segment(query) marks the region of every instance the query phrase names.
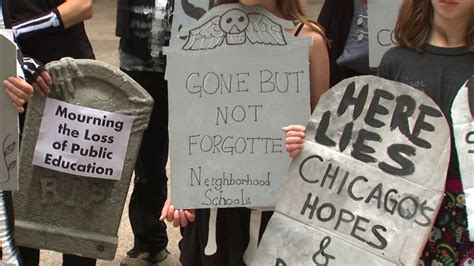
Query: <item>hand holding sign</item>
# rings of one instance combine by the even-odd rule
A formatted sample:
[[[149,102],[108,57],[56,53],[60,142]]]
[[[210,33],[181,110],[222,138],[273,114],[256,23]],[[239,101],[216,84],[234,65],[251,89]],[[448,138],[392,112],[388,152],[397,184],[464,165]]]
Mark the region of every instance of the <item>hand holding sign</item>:
[[[8,36],[11,32],[0,31],[0,57],[2,61],[0,65],[0,80],[5,88],[0,94],[0,160],[0,190],[18,190],[18,142],[18,117],[17,112],[23,111],[22,105],[28,100],[31,95],[31,86],[17,77],[16,68],[17,63],[16,54],[16,46]]]
[[[305,128],[306,127],[299,125],[289,125],[291,126],[284,127],[283,130],[285,133],[285,147],[291,158],[295,157],[300,153],[303,148],[305,133],[304,134]]]
[[[163,207],[159,220],[164,221],[165,219],[169,222],[172,222],[174,227],[185,227],[187,226],[189,222],[193,222],[195,219],[195,211],[193,210],[181,210],[175,209],[171,202],[171,197],[168,197]]]
[[[20,78],[16,77],[10,77],[2,82],[4,86],[6,94],[11,98],[13,102],[12,104],[15,111],[20,112],[20,113],[24,111],[23,105],[31,98],[33,91],[33,87],[24,80]]]

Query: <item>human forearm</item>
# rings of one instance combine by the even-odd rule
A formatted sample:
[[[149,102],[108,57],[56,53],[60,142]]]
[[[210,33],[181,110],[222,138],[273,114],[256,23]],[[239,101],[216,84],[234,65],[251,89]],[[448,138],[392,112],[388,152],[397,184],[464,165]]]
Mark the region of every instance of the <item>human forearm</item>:
[[[65,2],[57,7],[65,28],[68,28],[76,24],[88,19],[92,18],[93,12],[93,0],[66,0]]]
[[[16,23],[12,28],[16,39],[21,39],[33,35],[43,34],[46,32],[55,31],[70,27],[92,17],[92,10],[93,0],[66,0],[64,3],[53,9],[33,18]]]

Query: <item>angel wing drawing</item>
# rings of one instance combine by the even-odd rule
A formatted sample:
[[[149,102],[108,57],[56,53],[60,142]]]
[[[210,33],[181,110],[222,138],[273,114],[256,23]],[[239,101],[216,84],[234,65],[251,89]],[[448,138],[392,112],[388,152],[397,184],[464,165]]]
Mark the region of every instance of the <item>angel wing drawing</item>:
[[[247,39],[251,44],[257,44],[281,46],[288,44],[287,43],[281,26],[265,15],[257,13],[246,13],[240,9],[234,8],[226,12],[220,16],[215,16],[202,25],[191,30],[185,43],[182,50],[209,50],[221,45],[225,40],[228,45],[240,45],[246,43]]]

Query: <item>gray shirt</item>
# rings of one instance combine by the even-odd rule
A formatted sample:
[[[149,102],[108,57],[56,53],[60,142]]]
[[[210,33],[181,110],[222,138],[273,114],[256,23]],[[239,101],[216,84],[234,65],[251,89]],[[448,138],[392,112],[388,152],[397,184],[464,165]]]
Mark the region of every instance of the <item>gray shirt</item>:
[[[444,48],[427,45],[419,52],[414,50],[401,47],[396,47],[392,48],[385,53],[378,69],[378,75],[384,78],[404,83],[409,85],[422,91],[435,101],[439,105],[450,125],[452,131],[451,110],[453,101],[459,90],[462,86],[474,73],[474,53],[463,47],[457,48]],[[448,172],[448,178],[460,178],[458,163],[453,140],[452,145],[451,160]]]

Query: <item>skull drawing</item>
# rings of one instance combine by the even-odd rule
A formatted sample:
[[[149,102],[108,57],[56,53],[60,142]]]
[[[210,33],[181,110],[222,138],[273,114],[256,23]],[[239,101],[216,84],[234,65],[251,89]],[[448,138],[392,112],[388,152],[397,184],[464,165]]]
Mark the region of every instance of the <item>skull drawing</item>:
[[[245,43],[246,39],[246,35],[245,31],[249,23],[249,19],[246,13],[241,10],[237,9],[231,9],[222,15],[220,19],[220,27],[226,34],[226,39],[228,44],[234,45],[241,44]]]

